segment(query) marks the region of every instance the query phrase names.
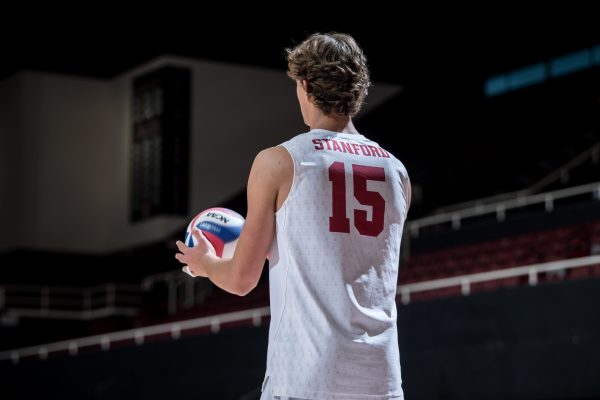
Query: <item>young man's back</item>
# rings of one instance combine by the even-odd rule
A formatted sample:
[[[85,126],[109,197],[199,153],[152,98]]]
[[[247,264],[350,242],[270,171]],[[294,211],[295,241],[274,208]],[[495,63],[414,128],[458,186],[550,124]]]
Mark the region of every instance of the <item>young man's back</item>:
[[[409,180],[405,167],[395,157],[361,134],[342,133],[321,129],[313,129],[281,144],[291,154],[294,164],[294,174],[290,191],[282,206],[276,213],[276,234],[269,250],[271,314],[266,375],[263,384],[263,398],[274,396],[325,399],[386,399],[403,397],[397,334],[395,298],[402,231],[409,205]]]

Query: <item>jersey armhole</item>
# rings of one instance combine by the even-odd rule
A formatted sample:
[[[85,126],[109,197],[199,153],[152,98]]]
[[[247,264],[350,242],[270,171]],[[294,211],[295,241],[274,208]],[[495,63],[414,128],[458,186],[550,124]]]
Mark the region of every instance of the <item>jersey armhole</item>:
[[[297,170],[296,161],[291,151],[285,145],[281,144],[277,145],[280,146],[286,149],[292,160],[293,166],[293,172],[292,183],[290,187],[290,189],[284,201],[281,206],[275,213],[276,216],[280,214],[283,209],[285,208],[291,197],[295,194],[295,190],[297,178],[296,179]]]

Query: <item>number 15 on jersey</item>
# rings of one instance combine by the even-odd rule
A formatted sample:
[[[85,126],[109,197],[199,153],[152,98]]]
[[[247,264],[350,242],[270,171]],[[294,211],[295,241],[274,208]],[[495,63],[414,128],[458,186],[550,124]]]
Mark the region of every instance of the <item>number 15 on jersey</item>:
[[[372,207],[372,221],[367,219],[367,210],[354,209],[354,224],[361,235],[373,236],[375,237],[384,229],[384,223],[385,201],[379,192],[367,190],[367,180],[385,181],[385,172],[383,167],[378,167],[355,164],[351,164],[352,174],[353,194],[360,204]],[[332,215],[329,219],[329,228],[330,232],[339,232],[350,233],[350,221],[346,214],[347,204],[346,194],[345,163],[337,161],[332,163],[328,169],[329,181],[332,181]]]

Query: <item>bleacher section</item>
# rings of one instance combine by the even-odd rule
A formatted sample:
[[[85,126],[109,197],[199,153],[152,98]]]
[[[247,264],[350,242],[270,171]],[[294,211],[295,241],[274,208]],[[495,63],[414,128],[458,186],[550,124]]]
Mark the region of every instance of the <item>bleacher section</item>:
[[[470,244],[429,251],[413,254],[401,267],[399,273],[399,285],[491,271],[587,256],[600,253],[600,220],[552,229],[549,229]],[[539,282],[596,276],[600,276],[600,264],[550,273],[543,273],[537,278]],[[474,284],[469,291],[492,290],[507,286],[514,286],[528,283],[527,277],[512,277]],[[458,286],[412,295],[413,300],[461,294],[461,288]]]
[[[561,260],[568,260],[600,253],[600,208],[597,200],[588,194],[587,200],[573,204],[559,204],[551,213],[543,209],[529,211],[535,218],[514,210],[502,221],[497,221],[495,215],[472,218],[456,229],[451,226],[441,230],[436,229],[422,230],[418,238],[411,238],[410,228],[403,241],[413,239],[410,257],[400,264],[398,283],[400,287],[452,277],[464,277],[469,275]],[[269,306],[268,262],[265,262],[262,276],[256,288],[245,297],[229,294],[205,280],[212,287],[194,286],[200,280],[193,280],[175,268],[159,273],[153,284],[146,287],[147,275],[140,281],[141,305],[131,317],[113,316],[85,321],[73,321],[53,319],[33,319],[20,316],[11,326],[7,305],[12,304],[10,298],[4,299],[0,311],[4,328],[0,335],[3,340],[2,350],[12,348],[117,331],[216,315]],[[449,297],[459,297],[479,291],[493,291],[500,288],[531,285],[531,277],[520,275],[483,281],[469,278],[467,293],[460,283],[441,288],[410,291],[408,302],[400,289],[397,294],[399,306],[421,300]],[[562,269],[536,274],[535,283],[600,276],[600,264]],[[165,265],[175,264],[172,259],[173,250],[168,244],[175,241],[175,237],[166,242],[153,245],[155,269],[161,262]],[[219,325],[219,329],[235,326],[261,325],[265,318],[249,319],[231,324]],[[2,294],[11,296],[5,288]],[[45,332],[43,338],[35,332]],[[190,282],[195,289],[189,292]],[[34,299],[34,304],[44,304]],[[215,332],[210,327],[203,330]],[[128,265],[136,260],[127,260]]]

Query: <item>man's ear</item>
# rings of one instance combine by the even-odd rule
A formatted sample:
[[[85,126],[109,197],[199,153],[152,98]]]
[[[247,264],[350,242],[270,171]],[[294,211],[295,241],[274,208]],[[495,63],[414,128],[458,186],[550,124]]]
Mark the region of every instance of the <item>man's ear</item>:
[[[308,93],[308,81],[306,80],[302,80],[302,85],[304,89],[304,91]]]
[[[310,85],[308,81],[306,80],[302,80],[301,82],[304,90],[306,94],[307,98],[307,100],[311,103],[315,102],[314,101],[314,98],[312,94],[310,93],[309,92]]]

